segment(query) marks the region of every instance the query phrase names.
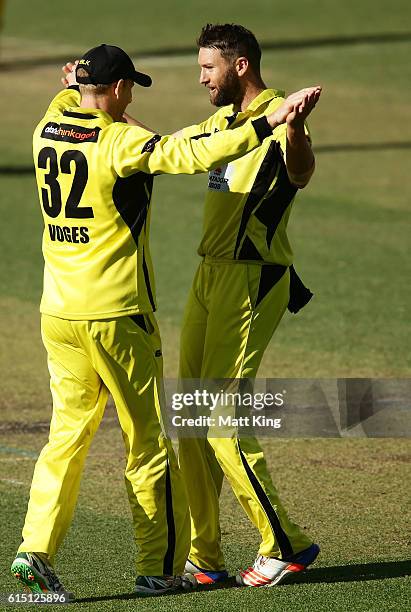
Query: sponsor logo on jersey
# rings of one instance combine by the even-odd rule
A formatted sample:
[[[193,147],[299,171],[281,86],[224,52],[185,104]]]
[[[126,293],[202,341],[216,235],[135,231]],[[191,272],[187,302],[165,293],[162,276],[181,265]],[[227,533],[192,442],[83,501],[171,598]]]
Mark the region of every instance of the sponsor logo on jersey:
[[[215,169],[209,172],[208,189],[210,190],[226,192],[230,191],[230,180],[233,174],[233,168],[231,164],[226,164]]]
[[[160,140],[161,140],[161,136],[159,134],[155,134],[150,140],[146,142],[142,149],[142,153],[149,152],[149,153],[153,152],[156,143]]]
[[[41,136],[42,138],[73,143],[92,142],[97,142],[101,128],[87,128],[82,126],[78,126],[66,124],[61,124],[50,122],[45,125],[42,131]]]

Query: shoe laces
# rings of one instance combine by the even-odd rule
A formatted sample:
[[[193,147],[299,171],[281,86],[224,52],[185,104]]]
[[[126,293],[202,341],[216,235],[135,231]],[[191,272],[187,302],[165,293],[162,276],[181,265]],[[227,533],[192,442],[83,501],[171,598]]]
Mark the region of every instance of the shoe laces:
[[[254,564],[253,568],[257,570],[261,570],[265,575],[268,572],[270,575],[273,571],[277,571],[280,566],[282,562],[278,559],[274,557],[268,557],[261,555],[259,555],[256,560]],[[262,570],[263,567],[265,571]]]
[[[64,586],[61,582],[58,577],[52,569],[51,567],[46,565],[45,567],[46,573],[48,579],[53,592],[61,594],[67,592]]]
[[[32,555],[33,560],[41,573],[45,574],[46,577],[49,583],[50,587],[53,592],[60,593],[65,593],[66,590],[51,566],[44,561],[43,561],[36,556]]]
[[[258,555],[254,563],[254,567],[260,567],[265,565],[269,560],[269,558],[265,556],[261,555]]]

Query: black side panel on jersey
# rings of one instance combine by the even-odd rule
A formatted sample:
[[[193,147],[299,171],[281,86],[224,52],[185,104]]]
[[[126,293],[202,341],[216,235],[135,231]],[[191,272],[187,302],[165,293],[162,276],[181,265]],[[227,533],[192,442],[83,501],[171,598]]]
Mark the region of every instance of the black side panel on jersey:
[[[286,210],[297,192],[298,188],[290,182],[285,164],[280,150],[278,150],[278,158],[280,167],[276,183],[270,195],[262,201],[258,208],[254,213],[257,219],[267,227],[266,239],[267,247],[269,250],[273,238],[279,224]],[[279,143],[277,148],[280,149]]]
[[[263,259],[251,239],[247,236],[245,236],[240,250],[238,254],[238,260],[252,260],[257,261]]]
[[[153,176],[140,172],[138,172],[125,178],[118,177],[113,187],[112,197],[115,205],[122,218],[129,228],[136,244],[138,247],[138,239],[147,216],[153,184]]]
[[[53,122],[48,122],[44,127],[41,134],[41,137],[49,140],[60,141],[79,144],[86,142],[97,142],[101,128],[97,127],[91,128],[70,124],[57,123]]]
[[[135,242],[138,248],[139,237],[146,221],[150,202],[153,185],[153,176],[140,172],[138,172],[125,178],[118,177],[113,188],[113,201],[122,218],[129,228]],[[154,312],[155,305],[148,269],[143,249],[143,272],[148,296]]]
[[[234,259],[250,259],[250,257],[245,257],[244,254],[240,256],[239,250],[245,234],[246,228],[252,214],[268,190],[276,175],[278,164],[278,153],[276,147],[276,141],[271,143],[258,172],[245,204],[244,207],[239,230],[234,251]],[[246,251],[250,250],[246,248]]]

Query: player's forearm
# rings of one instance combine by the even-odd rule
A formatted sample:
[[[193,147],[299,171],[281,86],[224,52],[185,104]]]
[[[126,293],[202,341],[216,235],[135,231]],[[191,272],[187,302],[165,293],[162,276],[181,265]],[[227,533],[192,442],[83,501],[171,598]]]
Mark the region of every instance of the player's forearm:
[[[153,133],[157,133],[156,131],[151,128],[148,127],[141,122],[132,117],[127,113],[124,113],[123,116],[124,119],[126,124],[141,127],[148,131]]]
[[[209,135],[214,131],[215,123],[214,115],[198,124],[192,124],[184,127],[171,134],[175,138],[197,138],[203,135],[205,136]]]
[[[308,183],[313,173],[315,165],[315,160],[313,152],[304,129],[304,123],[300,122],[296,124],[287,124],[287,130],[286,153],[286,166],[289,177],[292,183],[302,188]]]
[[[262,117],[233,130],[228,130],[215,133],[205,138],[198,139],[166,137],[155,144],[150,156],[138,163],[147,165],[148,170],[142,168],[145,172],[154,173],[183,174],[191,174],[206,172],[222,163],[227,163],[244,155],[258,146],[268,136],[272,136],[272,130],[266,118]]]

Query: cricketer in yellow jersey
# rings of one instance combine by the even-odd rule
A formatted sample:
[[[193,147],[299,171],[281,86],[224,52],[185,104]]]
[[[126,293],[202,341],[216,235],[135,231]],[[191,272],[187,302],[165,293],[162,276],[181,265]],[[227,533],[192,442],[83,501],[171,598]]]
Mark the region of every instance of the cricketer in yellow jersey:
[[[34,132],[33,147],[37,184],[44,222],[43,251],[45,261],[43,294],[41,303],[43,343],[47,349],[53,404],[49,441],[40,454],[34,472],[22,542],[12,566],[12,573],[33,591],[57,592],[69,596],[54,571],[54,558],[70,524],[75,507],[83,466],[91,440],[102,418],[109,392],[114,398],[127,453],[125,478],[133,519],[137,549],[137,594],[150,596],[178,589],[189,549],[190,529],[184,486],[170,441],[163,430],[161,411],[162,397],[162,358],[160,337],[153,312],[156,306],[153,274],[148,242],[153,174],[201,173],[248,152],[259,145],[288,114],[288,106],[235,132],[217,134],[206,140],[177,139],[124,123],[123,114],[131,99],[134,82],[149,87],[151,78],[136,71],[130,58],[118,47],[101,45],[88,51],[77,64],[66,64],[64,83],[68,87],[56,96]]]
[[[259,148],[238,159],[210,172],[204,212],[203,233],[198,252],[202,259],[195,276],[186,307],[181,336],[179,375],[183,385],[186,379],[255,379],[264,352],[287,307],[296,313],[313,295],[304,287],[292,267],[293,255],[287,236],[287,225],[295,195],[309,180],[314,169],[314,160],[305,119],[313,109],[320,94],[320,89],[310,102],[296,105],[287,118]],[[261,447],[255,438],[214,437],[210,428],[207,438],[181,437],[179,448],[180,466],[186,481],[191,517],[191,548],[186,570],[193,573],[199,582],[216,582],[227,577],[221,543],[219,520],[219,496],[225,474],[244,511],[261,534],[261,543],[255,564],[237,575],[237,583],[250,586],[271,586],[283,581],[289,573],[305,569],[317,556],[319,548],[287,515],[269,474]],[[267,88],[260,75],[260,48],[253,34],[239,25],[208,25],[202,29],[199,41],[200,83],[208,88],[211,104],[221,108],[205,122],[184,129],[175,136],[205,137],[219,131],[235,131],[251,120],[280,107],[284,101],[284,92]]]

